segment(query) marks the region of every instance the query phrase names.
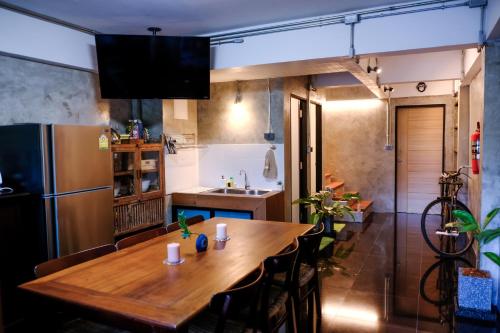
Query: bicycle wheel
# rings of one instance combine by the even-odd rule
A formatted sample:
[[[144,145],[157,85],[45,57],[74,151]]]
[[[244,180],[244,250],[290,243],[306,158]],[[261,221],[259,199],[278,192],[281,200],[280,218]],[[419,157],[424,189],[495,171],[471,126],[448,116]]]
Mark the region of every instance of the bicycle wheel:
[[[472,267],[472,264],[466,259],[462,257],[445,257],[429,266],[420,279],[419,284],[419,289],[420,295],[425,301],[438,306],[451,303],[456,292],[458,277],[458,267]]]
[[[468,208],[458,200],[453,208],[449,198],[438,198],[430,203],[423,211],[421,221],[421,229],[424,239],[429,247],[435,252],[440,255],[449,256],[454,256],[463,254],[470,248],[474,240],[472,233],[453,231],[445,229],[445,225],[450,222],[455,220],[452,214],[452,210],[456,209],[470,212]]]

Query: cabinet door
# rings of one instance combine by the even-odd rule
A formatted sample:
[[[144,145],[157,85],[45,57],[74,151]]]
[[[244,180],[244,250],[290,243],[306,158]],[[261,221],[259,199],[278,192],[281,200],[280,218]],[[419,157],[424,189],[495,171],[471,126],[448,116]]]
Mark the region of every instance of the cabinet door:
[[[252,219],[252,212],[242,211],[238,211],[218,210],[214,210],[214,217],[224,217],[228,218],[247,219]]]
[[[140,195],[140,190],[138,187],[138,177],[139,171],[137,168],[136,155],[138,151],[134,148],[118,147],[113,149],[113,167],[114,171],[113,194],[115,201],[124,202],[132,201],[137,199],[138,195]]]
[[[146,199],[152,197],[158,197],[159,195],[163,195],[163,155],[162,157],[163,152],[161,148],[155,147],[140,147],[140,165],[139,163],[140,170],[140,188],[142,197]]]

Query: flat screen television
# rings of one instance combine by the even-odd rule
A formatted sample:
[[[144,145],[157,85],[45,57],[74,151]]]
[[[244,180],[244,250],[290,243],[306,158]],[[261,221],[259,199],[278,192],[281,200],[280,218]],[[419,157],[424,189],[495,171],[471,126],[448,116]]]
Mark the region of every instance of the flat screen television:
[[[208,99],[210,94],[210,39],[206,37],[141,36],[137,35],[118,35],[100,34],[95,36],[100,85],[102,98],[111,99]]]

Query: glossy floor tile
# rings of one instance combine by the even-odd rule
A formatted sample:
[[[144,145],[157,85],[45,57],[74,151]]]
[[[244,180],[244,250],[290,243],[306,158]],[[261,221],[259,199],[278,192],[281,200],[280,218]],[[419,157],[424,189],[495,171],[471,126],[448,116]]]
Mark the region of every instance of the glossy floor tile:
[[[467,260],[440,260],[427,246],[420,233],[420,214],[373,214],[371,220],[361,224],[346,224],[350,234],[349,239],[337,243],[335,247],[354,248],[347,259],[330,258],[322,260],[322,317],[321,332],[494,332],[498,330],[494,327],[482,326],[475,322],[468,322],[454,317],[453,296],[456,286],[454,274],[458,266],[468,266]]]

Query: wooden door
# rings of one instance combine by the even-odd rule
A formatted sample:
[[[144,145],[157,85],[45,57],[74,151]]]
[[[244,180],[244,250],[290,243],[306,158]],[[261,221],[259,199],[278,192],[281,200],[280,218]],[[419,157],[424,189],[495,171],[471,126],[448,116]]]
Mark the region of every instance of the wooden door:
[[[401,107],[397,109],[397,212],[421,213],[427,204],[438,197],[440,192],[438,181],[443,169],[443,152],[444,106],[424,106],[420,107]]]

